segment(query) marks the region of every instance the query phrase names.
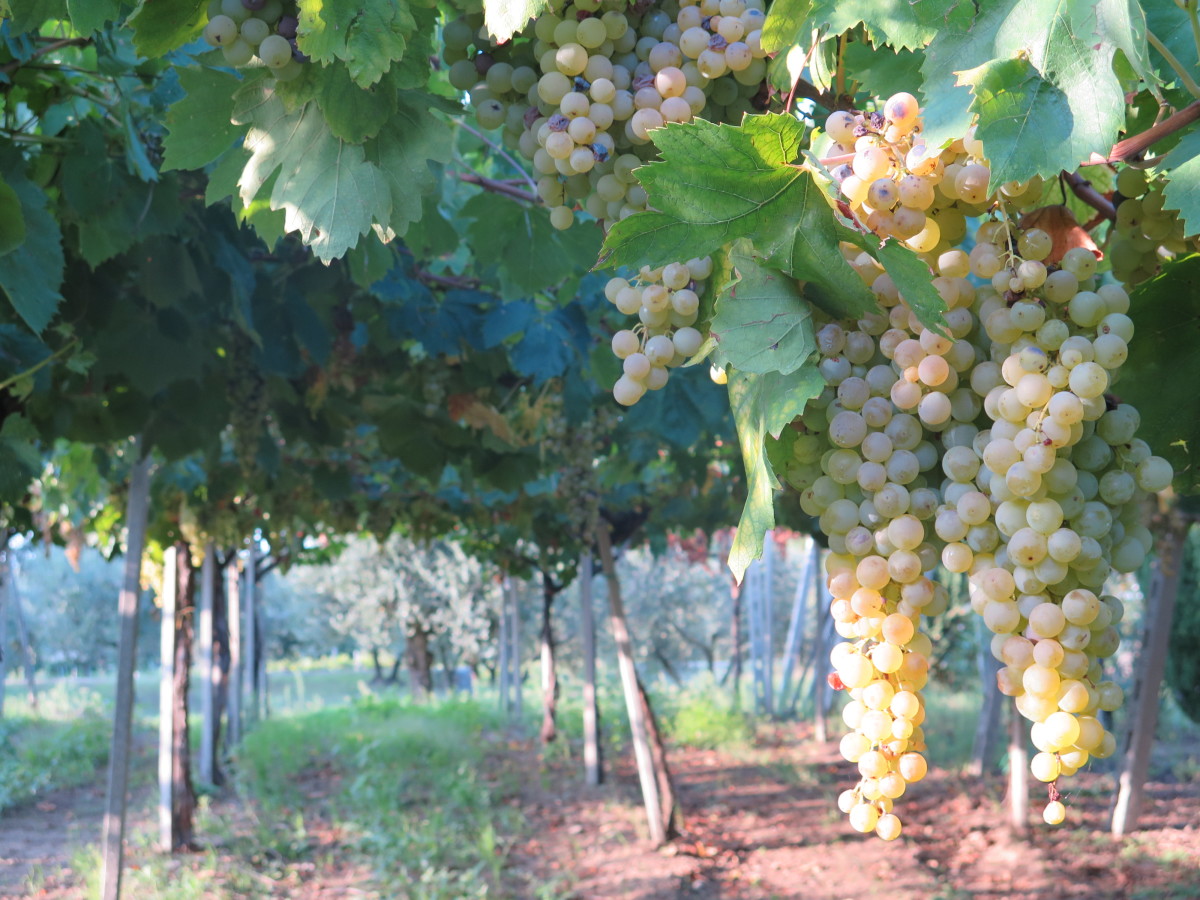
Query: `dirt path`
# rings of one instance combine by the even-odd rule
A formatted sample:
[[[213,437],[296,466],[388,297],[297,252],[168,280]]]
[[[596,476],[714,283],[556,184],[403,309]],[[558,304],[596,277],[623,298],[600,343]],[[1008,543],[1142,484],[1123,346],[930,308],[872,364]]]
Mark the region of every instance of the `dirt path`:
[[[646,850],[635,776],[627,765],[617,768],[615,786],[585,793],[575,788],[576,772],[556,767],[546,788],[531,789],[523,800],[537,837],[516,848],[516,863],[545,879],[570,880],[578,900],[669,900],[688,898],[835,900],[968,900],[1066,900],[1198,900],[1200,896],[1200,785],[1151,785],[1141,832],[1124,841],[1115,841],[1098,827],[1104,822],[1111,782],[1101,775],[1078,779],[1070,821],[1087,824],[1080,828],[1034,828],[1028,841],[1013,840],[1005,829],[1001,778],[980,782],[935,771],[897,803],[907,827],[902,838],[890,844],[852,834],[833,802],[852,775],[833,748],[813,748],[802,726],[778,729],[779,746],[733,754],[679,749],[672,757],[685,815],[683,836],[659,852]]]

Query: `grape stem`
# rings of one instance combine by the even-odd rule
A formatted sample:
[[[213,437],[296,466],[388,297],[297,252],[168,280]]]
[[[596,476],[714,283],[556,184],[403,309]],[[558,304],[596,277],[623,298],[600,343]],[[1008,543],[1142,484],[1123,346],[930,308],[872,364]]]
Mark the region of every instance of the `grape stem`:
[[[1106,197],[1093,188],[1090,182],[1078,173],[1063,172],[1061,177],[1079,199],[1096,210],[1107,219],[1115,221],[1116,214],[1114,204]]]
[[[53,41],[35,50],[27,57],[23,59],[14,60],[0,67],[0,73],[10,74],[34,59],[70,46],[85,46],[91,44],[91,38],[65,38]]]
[[[461,121],[456,123],[458,127],[475,137],[493,150],[511,165],[529,186],[530,190],[536,195],[537,189],[536,184],[524,166],[520,165],[505,149],[480,132]]]
[[[1200,119],[1200,100],[1197,100],[1147,130],[1115,144],[1107,157],[1102,157],[1098,154],[1093,154],[1092,158],[1082,163],[1081,166],[1101,165],[1125,161],[1138,157],[1149,147],[1159,140],[1184,128]]]
[[[455,172],[456,177],[463,182],[477,185],[490,192],[501,194],[517,200],[540,206],[540,200],[537,195],[524,190],[504,181],[489,178],[468,172]]]
[[[1200,99],[1200,88],[1185,67],[1152,31],[1147,29],[1146,33],[1148,41],[1160,54],[1175,72],[1183,85],[1193,97]]]
[[[24,378],[29,377],[65,354],[79,344],[79,339],[75,337],[62,347],[29,368],[11,376],[0,383],[0,391],[6,390],[14,384]]]

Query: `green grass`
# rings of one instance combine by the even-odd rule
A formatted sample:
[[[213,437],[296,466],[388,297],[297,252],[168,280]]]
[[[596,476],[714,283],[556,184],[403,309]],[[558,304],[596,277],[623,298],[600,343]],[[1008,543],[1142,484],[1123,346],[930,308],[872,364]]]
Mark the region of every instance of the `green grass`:
[[[0,721],[0,811],[25,804],[52,790],[91,782],[96,776],[97,768],[107,760],[111,724],[101,713],[99,697],[54,687],[41,695],[36,715],[23,695],[6,703],[6,718]]]

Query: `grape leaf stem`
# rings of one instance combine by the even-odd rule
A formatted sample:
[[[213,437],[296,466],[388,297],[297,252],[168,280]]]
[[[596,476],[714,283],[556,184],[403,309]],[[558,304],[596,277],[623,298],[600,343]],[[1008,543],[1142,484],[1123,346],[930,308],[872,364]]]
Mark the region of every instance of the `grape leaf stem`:
[[[1092,187],[1090,182],[1077,172],[1064,172],[1062,176],[1065,182],[1079,199],[1096,210],[1109,220],[1115,220],[1116,214],[1114,204]]]
[[[475,137],[493,150],[511,165],[529,186],[530,190],[536,195],[536,184],[524,166],[520,165],[505,149],[477,130],[462,122],[457,122],[458,127]]]
[[[504,181],[489,178],[469,172],[454,172],[455,176],[461,181],[479,186],[490,192],[501,194],[515,199],[535,205],[540,205],[540,198],[535,194],[514,186]]]
[[[1106,158],[1096,154],[1080,166],[1100,165],[1130,160],[1138,156],[1157,141],[1184,128],[1200,119],[1200,100],[1197,100],[1147,130],[1115,144]]]
[[[1148,29],[1146,33],[1148,42],[1155,48],[1175,72],[1183,85],[1193,97],[1200,99],[1200,88],[1184,66],[1153,32]]]
[[[0,73],[10,74],[35,59],[42,56],[70,46],[87,46],[92,42],[90,38],[65,38],[53,41],[33,51],[28,57],[14,60],[0,67]]]
[[[6,390],[14,384],[22,379],[33,375],[46,366],[60,358],[70,350],[79,344],[79,338],[71,338],[67,344],[24,371],[19,372],[0,382],[0,391]]]

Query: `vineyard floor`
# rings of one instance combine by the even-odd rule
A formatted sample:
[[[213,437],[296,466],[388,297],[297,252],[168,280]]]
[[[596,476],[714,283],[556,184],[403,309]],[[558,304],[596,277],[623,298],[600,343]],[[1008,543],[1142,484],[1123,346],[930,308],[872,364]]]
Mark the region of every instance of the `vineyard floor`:
[[[832,802],[849,775],[833,746],[817,747],[803,724],[761,727],[755,746],[720,751],[677,747],[671,757],[684,811],[682,836],[659,852],[645,849],[635,773],[626,759],[618,759],[607,786],[580,789],[577,763],[558,748],[543,762],[535,746],[486,731],[481,780],[495,790],[503,827],[496,847],[508,857],[480,896],[523,900],[767,900],[772,897],[809,900],[1057,900],[1195,900],[1200,897],[1200,783],[1151,783],[1141,831],[1120,842],[1098,828],[1104,822],[1111,781],[1101,774],[1081,778],[1070,803],[1072,828],[1034,828],[1028,841],[1013,840],[1004,829],[1003,779],[971,780],[936,769],[902,801],[907,829],[899,841],[889,844],[851,834]],[[303,798],[304,830],[289,837],[232,794],[216,799],[201,821],[205,851],[165,860],[152,852],[148,829],[153,825],[150,791],[137,798],[130,859],[136,898],[292,897],[307,900],[469,896],[379,888],[361,848],[351,849],[355,836],[332,816],[332,802],[357,774],[316,762],[292,781]],[[0,868],[21,878],[0,876],[0,898],[32,897],[71,900],[87,896],[82,876],[69,867],[87,856],[78,849],[99,825],[102,780],[94,787],[63,791],[10,815],[0,825]]]

